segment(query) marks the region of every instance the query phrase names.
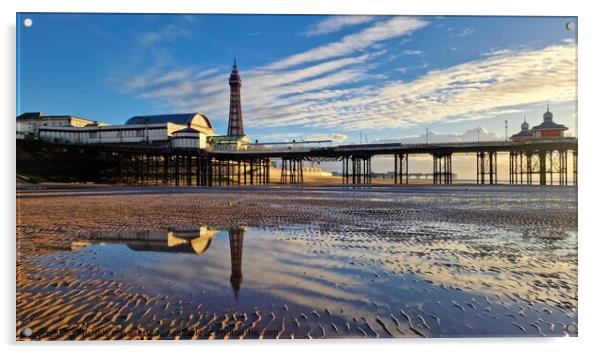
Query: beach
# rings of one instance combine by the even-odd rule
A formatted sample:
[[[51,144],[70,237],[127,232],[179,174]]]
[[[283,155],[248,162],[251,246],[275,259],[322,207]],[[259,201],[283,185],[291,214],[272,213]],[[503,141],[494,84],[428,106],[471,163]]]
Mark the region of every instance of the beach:
[[[105,187],[17,190],[17,340],[114,339],[188,339],[400,337],[577,336],[577,191],[575,187],[539,186],[464,186],[292,187],[182,188],[103,186]]]

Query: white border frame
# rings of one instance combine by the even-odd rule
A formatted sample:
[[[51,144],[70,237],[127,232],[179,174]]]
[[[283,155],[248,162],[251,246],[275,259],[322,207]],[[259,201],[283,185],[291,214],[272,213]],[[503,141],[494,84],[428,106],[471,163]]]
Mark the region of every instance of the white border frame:
[[[3,39],[2,72],[2,104],[6,129],[1,129],[5,168],[0,180],[5,198],[2,205],[5,230],[2,237],[4,255],[2,265],[2,305],[6,307],[1,320],[3,343],[9,351],[25,349],[45,353],[62,353],[80,352],[103,353],[109,350],[127,351],[140,350],[150,353],[163,353],[169,350],[241,350],[258,349],[269,352],[300,352],[322,350],[336,350],[331,345],[338,345],[336,349],[353,353],[371,350],[373,345],[377,346],[376,350],[385,352],[416,351],[432,353],[451,352],[497,353],[526,352],[566,353],[596,348],[601,329],[599,325],[600,305],[597,301],[600,288],[598,274],[601,246],[599,229],[595,223],[598,213],[599,203],[595,178],[600,175],[600,163],[594,160],[594,155],[601,147],[595,145],[602,131],[600,113],[596,109],[600,87],[600,14],[595,8],[596,1],[518,0],[418,0],[398,2],[387,0],[221,0],[215,2],[192,0],[171,1],[167,0],[11,0],[2,2]],[[342,14],[462,15],[578,16],[579,36],[578,110],[583,118],[580,122],[579,221],[579,337],[563,339],[511,339],[349,340],[244,342],[242,346],[232,347],[232,343],[187,342],[131,343],[117,342],[28,344],[15,342],[15,270],[14,266],[15,258],[15,147],[14,143],[15,89],[15,28],[16,12],[86,12],[207,13]]]

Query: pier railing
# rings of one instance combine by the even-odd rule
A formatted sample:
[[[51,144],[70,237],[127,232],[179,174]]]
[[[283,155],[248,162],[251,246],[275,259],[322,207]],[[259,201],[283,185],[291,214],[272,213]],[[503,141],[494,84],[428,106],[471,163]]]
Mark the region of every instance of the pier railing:
[[[255,151],[259,152],[263,151],[278,152],[306,152],[310,151],[314,149],[318,149],[328,147],[332,147],[332,140],[314,140],[310,141],[299,141],[285,142],[251,143],[243,145],[241,150],[250,151]]]

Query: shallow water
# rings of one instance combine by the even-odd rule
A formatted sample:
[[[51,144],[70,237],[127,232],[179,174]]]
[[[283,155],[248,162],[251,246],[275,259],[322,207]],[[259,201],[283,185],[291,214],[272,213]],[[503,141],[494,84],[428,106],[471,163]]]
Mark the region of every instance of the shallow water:
[[[108,303],[122,301],[116,322],[122,329],[143,328],[162,338],[248,337],[253,338],[392,337],[418,336],[431,337],[483,336],[560,336],[577,334],[576,291],[569,283],[563,290],[563,273],[576,272],[576,265],[571,262],[576,256],[576,229],[557,230],[553,237],[543,239],[541,229],[519,232],[498,226],[440,221],[418,222],[411,217],[396,219],[386,231],[355,227],[349,230],[332,230],[306,225],[293,225],[275,228],[260,228],[233,226],[216,229],[205,228],[160,230],[129,230],[117,232],[94,232],[85,240],[72,242],[72,251],[61,251],[36,258],[40,265],[61,271],[78,269],[76,277],[85,281],[120,282],[125,299],[106,299]],[[69,287],[58,285],[47,290],[69,296]],[[80,302],[83,308],[93,305]],[[145,301],[135,301],[140,295]]]

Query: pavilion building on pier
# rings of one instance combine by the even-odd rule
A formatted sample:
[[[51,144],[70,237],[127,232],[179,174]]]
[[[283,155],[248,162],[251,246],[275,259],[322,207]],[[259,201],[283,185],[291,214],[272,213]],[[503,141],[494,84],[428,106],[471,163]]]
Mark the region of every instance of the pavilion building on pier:
[[[25,113],[17,117],[17,138],[40,140],[52,143],[73,144],[139,144],[162,145],[177,147],[194,147],[202,149],[206,148],[207,137],[216,135],[208,118],[203,113],[173,114],[142,116],[136,116],[129,119],[122,125],[110,125],[84,118],[68,116],[46,116],[41,113]]]
[[[553,122],[553,114],[548,107],[543,116],[543,122],[540,124],[529,129],[529,125],[526,121],[526,117],[521,126],[521,131],[518,133],[511,136],[510,139],[515,142],[526,141],[537,139],[547,139],[564,138],[565,131],[569,129],[567,126]]]

